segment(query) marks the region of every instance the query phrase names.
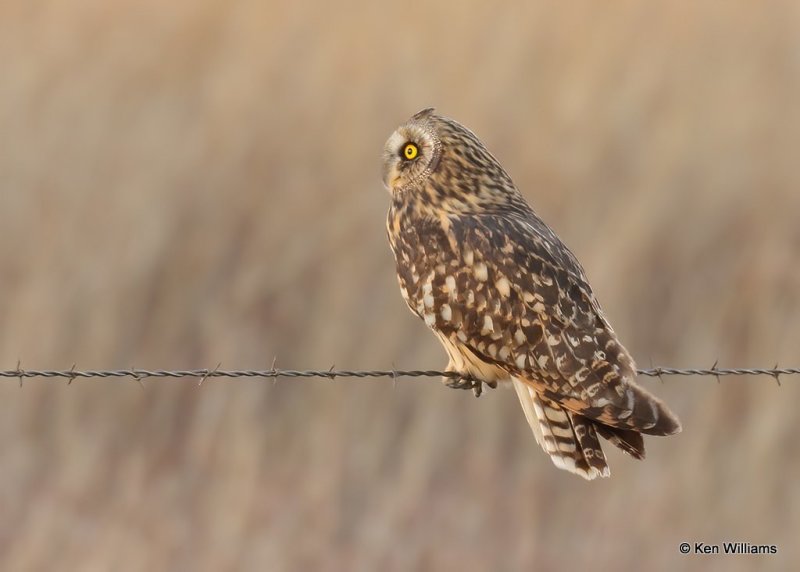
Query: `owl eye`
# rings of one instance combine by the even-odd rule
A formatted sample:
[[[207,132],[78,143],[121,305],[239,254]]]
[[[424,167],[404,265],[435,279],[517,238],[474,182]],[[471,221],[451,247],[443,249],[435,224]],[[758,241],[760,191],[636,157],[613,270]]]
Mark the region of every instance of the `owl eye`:
[[[408,160],[412,160],[416,158],[418,154],[418,148],[415,144],[411,143],[406,143],[403,148],[402,155],[404,159]]]

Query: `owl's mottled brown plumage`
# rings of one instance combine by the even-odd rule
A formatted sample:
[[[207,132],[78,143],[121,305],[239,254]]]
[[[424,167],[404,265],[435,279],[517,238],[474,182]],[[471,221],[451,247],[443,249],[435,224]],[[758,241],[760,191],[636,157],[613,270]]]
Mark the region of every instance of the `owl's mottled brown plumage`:
[[[448,369],[482,381],[493,387],[504,381],[512,381],[536,439],[558,466],[589,479],[610,475],[598,434],[638,459],[644,456],[642,434],[667,435],[680,431],[678,419],[656,398],[634,383],[636,367],[604,315],[576,258],[525,201],[503,168],[471,131],[429,109],[418,112],[386,141],[383,180],[393,199],[386,224],[403,296],[409,306],[438,336],[450,358]],[[455,386],[471,386],[470,382],[448,380]]]

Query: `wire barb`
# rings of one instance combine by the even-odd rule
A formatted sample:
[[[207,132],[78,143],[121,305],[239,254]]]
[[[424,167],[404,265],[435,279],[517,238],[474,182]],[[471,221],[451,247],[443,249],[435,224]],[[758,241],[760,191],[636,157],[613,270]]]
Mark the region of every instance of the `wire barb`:
[[[718,359],[716,359],[714,363],[711,367],[711,370],[716,370],[718,365]],[[721,382],[720,376],[717,374],[716,373],[715,377],[718,384],[722,383]]]
[[[76,363],[73,363],[72,366],[69,371],[70,374],[68,382],[67,381],[68,385],[71,385],[74,380],[76,376],[75,373]]]
[[[141,388],[144,388],[144,383],[141,376],[139,374],[136,369],[132,366],[131,365],[130,372],[130,377],[131,377],[137,381]]]
[[[270,371],[274,373],[276,371],[276,367],[277,355],[274,355],[273,358],[272,365],[271,363]],[[271,377],[272,378],[273,386],[277,384],[278,375],[273,375],[269,377]]]
[[[216,375],[220,368],[222,364],[219,362],[216,367],[212,370],[210,371],[206,370],[206,371],[203,375],[198,382],[197,386],[202,386],[204,382],[208,379],[209,376]]]
[[[110,378],[133,378],[143,387],[145,379],[156,378],[197,378],[201,385],[207,378],[256,378],[271,379],[275,381],[279,378],[322,378],[332,380],[339,378],[390,378],[395,382],[400,378],[428,378],[443,377],[453,379],[459,378],[469,381],[480,381],[452,371],[447,372],[432,370],[400,370],[393,368],[389,370],[336,370],[333,366],[326,370],[300,370],[276,369],[274,360],[270,370],[220,370],[221,363],[214,369],[162,370],[150,370],[133,368],[118,370],[77,370],[74,363],[70,369],[60,370],[23,370],[19,360],[15,370],[0,370],[0,378],[17,378],[21,387],[25,378],[64,378],[70,384],[77,378],[97,379]],[[716,363],[709,369],[693,368],[684,369],[660,366],[637,370],[637,375],[662,379],[666,376],[688,376],[715,377],[718,382],[722,376],[768,376],[774,378],[780,386],[780,376],[800,375],[800,367],[786,367],[780,368],[776,365],[772,368],[719,368]]]
[[[661,370],[661,368],[655,368],[653,365],[652,358],[650,361],[651,368],[655,373],[656,377],[658,377],[660,383],[663,384],[664,382],[663,376]]]
[[[778,367],[778,363],[776,362],[775,366],[773,368],[773,372],[775,372],[771,375],[773,376],[776,382],[779,387],[781,386],[780,375],[780,371]]]

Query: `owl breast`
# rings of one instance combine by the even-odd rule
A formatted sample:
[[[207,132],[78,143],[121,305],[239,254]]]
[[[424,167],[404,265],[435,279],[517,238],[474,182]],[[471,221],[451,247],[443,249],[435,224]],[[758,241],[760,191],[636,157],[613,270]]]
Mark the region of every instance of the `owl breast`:
[[[425,321],[426,325],[440,331],[456,332],[471,329],[478,324],[479,312],[486,309],[489,302],[481,288],[477,288],[475,283],[488,278],[488,270],[472,250],[457,239],[454,226],[458,224],[457,219],[446,217],[418,216],[409,209],[391,209],[388,222],[390,242],[395,256],[397,274],[403,297],[411,310]]]
[[[460,263],[460,253],[452,235],[448,234],[447,223],[443,226],[442,221],[431,217],[417,216],[408,209],[394,207],[390,210],[387,223],[390,243],[395,257],[397,273],[402,294],[410,309],[424,320],[429,327],[436,323],[436,316],[452,319],[453,309],[447,306],[448,284],[455,286],[455,275]]]
[[[507,359],[515,357],[515,348],[523,341],[519,335],[515,338],[511,330],[493,322],[490,316],[504,314],[497,294],[491,294],[497,288],[487,289],[490,272],[479,253],[472,250],[470,246],[457,238],[459,220],[455,218],[418,217],[398,208],[389,212],[388,224],[389,238],[395,257],[398,278],[402,295],[411,311],[421,318],[438,336],[450,358],[448,370],[461,372],[493,384],[495,380],[508,379],[508,374],[492,362],[493,357]],[[499,287],[507,298],[513,295],[507,284],[500,283]],[[474,347],[479,354],[469,348]]]

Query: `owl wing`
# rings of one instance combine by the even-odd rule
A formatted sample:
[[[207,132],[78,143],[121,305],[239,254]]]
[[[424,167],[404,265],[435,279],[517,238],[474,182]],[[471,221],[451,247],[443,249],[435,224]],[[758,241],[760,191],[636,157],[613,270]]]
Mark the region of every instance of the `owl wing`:
[[[659,435],[673,434],[681,429],[677,419],[659,400],[634,383],[636,371],[633,360],[618,340],[594,296],[578,261],[552,231],[532,212],[528,214],[487,214],[448,218],[443,225],[446,241],[429,241],[427,255],[442,262],[432,274],[428,296],[435,299],[436,315],[425,319],[432,328],[484,361],[500,368],[534,386],[537,392],[568,410],[612,427]],[[446,261],[442,250],[449,250]]]

